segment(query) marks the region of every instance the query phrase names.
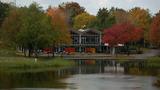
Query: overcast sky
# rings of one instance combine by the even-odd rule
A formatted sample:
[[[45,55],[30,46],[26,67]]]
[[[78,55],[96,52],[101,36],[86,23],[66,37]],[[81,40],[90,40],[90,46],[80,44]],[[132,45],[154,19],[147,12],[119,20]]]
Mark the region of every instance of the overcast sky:
[[[85,7],[86,11],[92,14],[96,15],[97,12],[99,8],[105,7],[109,8],[114,7],[122,8],[126,10],[128,10],[134,7],[139,7],[147,9],[147,7],[150,11],[150,12],[152,15],[156,13],[160,10],[160,0],[0,0],[1,1],[5,2],[16,1],[16,3],[18,6],[22,6],[26,5],[27,6],[33,2],[36,2],[45,9],[50,5],[53,6],[57,6],[63,2],[68,2],[72,1],[77,2],[82,6]]]

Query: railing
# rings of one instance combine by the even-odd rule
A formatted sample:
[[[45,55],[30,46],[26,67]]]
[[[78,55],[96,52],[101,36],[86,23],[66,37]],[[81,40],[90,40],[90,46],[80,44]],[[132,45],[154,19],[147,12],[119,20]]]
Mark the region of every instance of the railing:
[[[114,56],[108,55],[94,55],[88,54],[84,53],[86,54],[74,55],[63,55],[61,56],[65,59],[74,60],[112,60],[125,61],[145,61],[145,59],[137,58],[130,57],[122,59],[123,58],[118,58]]]
[[[70,46],[100,46],[102,45],[98,43],[94,44],[74,44],[74,43]]]

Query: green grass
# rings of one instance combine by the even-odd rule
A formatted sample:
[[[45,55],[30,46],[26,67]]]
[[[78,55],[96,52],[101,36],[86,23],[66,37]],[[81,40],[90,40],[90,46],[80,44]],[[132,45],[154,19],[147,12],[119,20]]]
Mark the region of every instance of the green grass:
[[[124,60],[133,58],[135,57],[124,55],[118,55],[120,56],[116,56],[115,59]]]
[[[127,62],[126,61],[126,60],[130,61],[128,60],[135,57],[124,55],[119,55],[115,57],[114,58],[114,59],[121,63]]]
[[[35,58],[24,57],[20,55],[15,54],[17,53],[15,49],[10,48],[6,47],[0,47],[0,72],[28,72],[28,71],[30,72],[49,70],[57,69],[67,67],[72,66],[74,65],[73,61],[67,60],[65,60],[61,58],[43,58],[41,57],[36,60],[38,61],[35,61]]]
[[[142,51],[145,52],[149,51],[151,49],[147,48],[142,48]]]
[[[160,69],[160,57],[159,56],[156,56],[148,58],[148,59],[147,62],[148,60],[147,67],[158,68]]]
[[[7,57],[16,56],[16,51],[14,49],[8,48],[4,48],[0,47],[0,57]]]
[[[0,57],[0,71],[3,72],[31,72],[48,70],[52,70],[61,68],[73,66],[75,64],[71,61],[62,59],[63,58],[53,58],[55,59],[51,58],[50,59],[44,58],[38,58],[36,62],[35,59],[36,58],[20,57]]]

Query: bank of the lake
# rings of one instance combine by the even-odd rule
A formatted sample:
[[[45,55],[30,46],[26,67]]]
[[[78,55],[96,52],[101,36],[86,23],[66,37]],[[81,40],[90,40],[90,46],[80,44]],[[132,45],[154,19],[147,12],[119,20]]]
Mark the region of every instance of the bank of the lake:
[[[147,67],[152,68],[160,68],[160,56],[155,56],[153,57],[149,57],[147,60]]]
[[[153,84],[159,87],[160,87],[160,56],[152,56],[154,57],[150,57],[146,59],[146,62],[143,68],[141,69],[138,67],[131,67],[129,71],[129,74],[134,75],[150,75],[158,77],[157,83],[156,81],[155,83]]]
[[[159,76],[159,81],[158,79],[156,83],[155,84],[155,85],[160,87],[160,56],[154,56],[156,57],[152,57],[148,58],[148,62],[147,67],[150,68],[154,69],[158,69],[157,74],[158,78]]]
[[[60,58],[32,58],[24,57],[20,57],[16,56],[18,57],[0,57],[0,72],[35,72],[49,70],[53,70],[63,68],[74,66],[74,62],[73,61],[65,60],[64,59],[59,57]]]

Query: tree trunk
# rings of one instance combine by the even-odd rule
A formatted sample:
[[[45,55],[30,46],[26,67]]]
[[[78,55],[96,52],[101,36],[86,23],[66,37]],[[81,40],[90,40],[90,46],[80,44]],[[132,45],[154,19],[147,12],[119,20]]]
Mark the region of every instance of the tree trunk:
[[[54,55],[54,48],[55,48],[53,44],[52,51],[52,57],[56,57]]]
[[[26,49],[23,49],[24,54],[25,58],[27,56],[26,53]]]
[[[129,45],[127,43],[127,54],[129,57],[130,54]]]
[[[38,53],[36,48],[35,51],[35,57],[38,58]]]
[[[29,52],[28,56],[31,57],[31,53],[32,49],[30,48],[29,47]]]
[[[116,49],[115,47],[112,47],[112,54],[114,57]]]

